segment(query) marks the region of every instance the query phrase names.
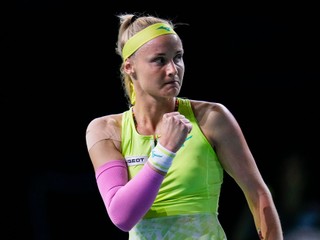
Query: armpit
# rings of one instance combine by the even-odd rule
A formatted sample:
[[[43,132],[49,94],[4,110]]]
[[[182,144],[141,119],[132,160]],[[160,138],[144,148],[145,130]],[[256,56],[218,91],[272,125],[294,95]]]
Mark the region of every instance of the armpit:
[[[90,122],[87,128],[86,133],[86,140],[87,148],[89,151],[91,147],[98,142],[102,140],[106,140],[110,139],[113,140],[116,146],[120,145],[121,135],[121,130],[117,123],[118,122],[114,119],[109,117],[102,117],[94,119]]]

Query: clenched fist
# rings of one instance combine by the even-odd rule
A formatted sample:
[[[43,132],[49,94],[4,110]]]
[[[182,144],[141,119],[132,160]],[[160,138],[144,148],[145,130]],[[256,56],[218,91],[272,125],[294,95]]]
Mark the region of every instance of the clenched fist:
[[[162,123],[161,128],[159,133],[161,137],[159,141],[163,147],[164,146],[167,149],[173,152],[177,152],[184,142],[188,134],[192,129],[192,125],[188,119],[183,115],[178,112],[171,112],[163,115]]]

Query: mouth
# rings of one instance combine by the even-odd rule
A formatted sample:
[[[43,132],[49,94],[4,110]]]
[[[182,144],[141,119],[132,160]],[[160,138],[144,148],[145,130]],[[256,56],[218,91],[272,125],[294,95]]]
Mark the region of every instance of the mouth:
[[[176,80],[172,80],[174,81],[170,81],[165,84],[167,85],[176,85],[180,86],[180,81]]]
[[[181,86],[180,85],[180,81],[172,81],[165,83],[165,89],[166,89],[170,91],[180,91]]]

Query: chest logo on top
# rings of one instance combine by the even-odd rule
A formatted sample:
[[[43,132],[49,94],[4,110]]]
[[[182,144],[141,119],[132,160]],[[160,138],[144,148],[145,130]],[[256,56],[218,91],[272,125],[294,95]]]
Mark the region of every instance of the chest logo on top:
[[[127,163],[128,166],[131,166],[145,164],[147,162],[148,158],[148,156],[134,156],[130,157],[126,157],[125,159]]]

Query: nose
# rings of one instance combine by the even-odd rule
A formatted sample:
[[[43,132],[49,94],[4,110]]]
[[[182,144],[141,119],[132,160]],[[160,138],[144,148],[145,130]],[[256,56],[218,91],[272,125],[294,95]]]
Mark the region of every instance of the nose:
[[[172,75],[173,76],[177,74],[178,72],[177,68],[173,60],[172,60],[168,63],[167,68],[168,75]]]

